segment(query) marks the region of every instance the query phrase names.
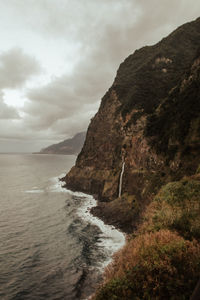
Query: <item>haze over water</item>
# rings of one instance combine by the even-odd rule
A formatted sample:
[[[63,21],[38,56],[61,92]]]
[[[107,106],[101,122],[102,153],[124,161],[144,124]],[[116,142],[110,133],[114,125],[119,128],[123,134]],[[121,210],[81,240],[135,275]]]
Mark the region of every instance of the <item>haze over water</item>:
[[[87,209],[86,195],[69,192],[61,187],[58,181],[59,175],[67,172],[75,162],[75,156],[41,155],[11,155],[1,154],[0,159],[0,299],[10,300],[23,299],[71,299],[82,299],[90,295],[96,282],[98,281],[100,273],[98,269],[107,258],[107,254],[101,242],[103,234],[99,228],[81,217],[80,207]]]

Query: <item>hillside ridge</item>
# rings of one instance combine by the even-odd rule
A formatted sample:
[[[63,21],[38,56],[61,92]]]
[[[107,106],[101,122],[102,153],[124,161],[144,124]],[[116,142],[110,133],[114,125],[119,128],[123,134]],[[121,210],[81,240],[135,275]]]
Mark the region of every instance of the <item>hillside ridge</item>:
[[[81,132],[79,133],[78,133],[71,138],[65,140],[56,144],[54,144],[42,149],[40,152],[40,154],[60,154],[71,155],[75,154],[75,155],[79,153],[83,145],[85,140],[86,132]]]

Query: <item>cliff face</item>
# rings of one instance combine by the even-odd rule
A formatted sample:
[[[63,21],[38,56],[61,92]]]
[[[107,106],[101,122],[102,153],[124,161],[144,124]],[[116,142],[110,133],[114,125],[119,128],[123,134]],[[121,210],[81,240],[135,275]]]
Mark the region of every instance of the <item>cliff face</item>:
[[[166,38],[153,46],[144,47],[128,57],[120,66],[113,84],[103,98],[98,112],[91,121],[87,133],[85,143],[77,159],[76,164],[65,177],[66,184],[68,188],[98,195],[99,200],[110,202],[101,206],[106,209],[103,214],[111,214],[116,219],[119,212],[124,213],[124,217],[130,226],[134,223],[134,219],[140,208],[152,198],[162,184],[166,182],[179,179],[184,175],[192,175],[200,162],[200,123],[199,119],[200,103],[200,17],[195,21],[181,26]],[[125,164],[122,187],[122,197],[118,199],[119,181],[123,160]],[[130,218],[125,212],[132,210]]]
[[[64,154],[68,155],[77,154],[79,153],[83,145],[85,138],[86,134],[85,132],[81,132],[79,133],[78,133],[73,137],[69,139],[67,139],[59,143],[51,145],[46,148],[43,149],[39,152],[42,154]]]

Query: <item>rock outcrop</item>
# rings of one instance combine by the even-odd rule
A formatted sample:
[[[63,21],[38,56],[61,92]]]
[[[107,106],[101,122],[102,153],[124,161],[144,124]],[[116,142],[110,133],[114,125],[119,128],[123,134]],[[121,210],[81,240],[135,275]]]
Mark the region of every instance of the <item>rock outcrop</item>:
[[[120,66],[113,84],[102,99],[99,110],[90,123],[83,148],[77,158],[76,164],[64,179],[68,188],[95,194],[102,203],[95,211],[109,222],[116,224],[127,231],[132,229],[141,209],[155,194],[162,184],[174,180],[178,180],[185,175],[192,175],[200,162],[200,120],[199,116],[200,108],[200,17],[196,20],[181,26],[168,36],[155,45],[144,47],[128,57]],[[120,177],[123,160],[125,165],[122,183],[122,196],[118,198]]]
[[[42,149],[40,152],[40,154],[55,154],[70,155],[77,154],[80,152],[85,140],[86,132],[81,132],[79,133],[78,133],[73,137],[69,139],[67,139],[59,143],[51,145],[46,148]]]

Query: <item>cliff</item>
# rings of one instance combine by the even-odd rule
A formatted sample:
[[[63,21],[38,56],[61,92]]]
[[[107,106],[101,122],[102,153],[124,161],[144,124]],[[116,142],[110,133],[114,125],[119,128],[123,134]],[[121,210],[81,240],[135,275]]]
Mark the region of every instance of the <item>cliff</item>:
[[[130,234],[124,247],[114,256],[113,261],[106,269],[103,277],[103,281],[92,298],[96,300],[123,299],[199,299],[196,293],[200,294],[199,285],[192,298],[190,298],[199,279],[200,267],[200,110],[200,17],[196,20],[181,26],[154,46],[148,46],[136,51],[126,59],[120,66],[113,84],[102,99],[99,110],[90,123],[83,148],[78,157],[75,165],[64,179],[68,188],[94,194],[98,199],[98,206],[93,209],[93,213],[104,219],[108,223],[113,224]]]
[[[120,66],[113,84],[102,99],[99,110],[92,120],[87,131],[86,140],[74,166],[64,179],[68,188],[96,195],[100,201],[94,212],[105,219],[109,223],[114,224],[128,232],[132,231],[141,212],[154,196],[162,185],[173,180],[178,180],[185,175],[192,175],[200,162],[200,120],[199,116],[200,108],[200,17],[196,20],[181,26],[154,46],[147,46],[137,50],[127,58]],[[122,195],[118,198],[120,177],[123,161],[125,165],[122,183]]]
[[[80,152],[84,142],[86,134],[85,132],[81,132],[79,133],[78,133],[73,137],[69,139],[67,139],[59,143],[51,145],[45,148],[40,151],[40,154],[64,154],[68,155],[77,154]]]

